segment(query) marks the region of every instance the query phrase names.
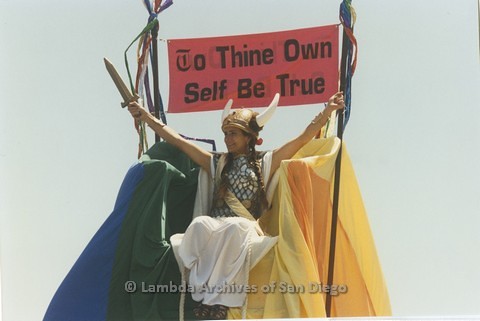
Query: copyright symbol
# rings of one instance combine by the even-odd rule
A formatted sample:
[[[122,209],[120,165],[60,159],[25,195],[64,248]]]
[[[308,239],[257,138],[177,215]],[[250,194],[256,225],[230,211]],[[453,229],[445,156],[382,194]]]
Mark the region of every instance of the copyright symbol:
[[[128,293],[132,293],[136,291],[137,286],[135,282],[133,281],[128,281],[125,283],[125,287],[124,287],[126,292]]]

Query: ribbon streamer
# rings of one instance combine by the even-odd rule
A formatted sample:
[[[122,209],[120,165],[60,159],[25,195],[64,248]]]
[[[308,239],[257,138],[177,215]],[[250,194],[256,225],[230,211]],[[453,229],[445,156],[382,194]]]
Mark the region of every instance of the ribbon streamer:
[[[158,14],[165,10],[173,4],[173,0],[167,0],[162,3],[162,0],[155,0],[151,2],[147,0],[142,1],[149,14],[148,23],[129,45],[124,52],[124,58],[130,85],[132,92],[136,92],[147,104],[149,112],[153,113],[155,109],[151,93],[149,77],[149,62],[153,60],[152,42],[157,40],[152,38],[152,30],[158,26]],[[145,125],[135,120],[135,128],[139,136],[139,141],[138,158],[148,149],[148,144]],[[131,47],[138,40],[137,54],[137,71],[134,85],[128,61],[128,51]],[[162,121],[166,124],[167,123],[160,96],[159,98],[160,104],[160,113]],[[160,94],[159,87],[157,92]]]
[[[357,53],[358,49],[357,45],[357,41],[353,33],[354,25],[356,21],[356,13],[354,9],[351,4],[351,0],[343,0],[340,5],[340,9],[339,18],[344,29],[345,33],[350,40],[347,49],[347,68],[345,73],[346,77],[344,97],[345,105],[344,116],[345,114],[344,123],[344,130],[346,126],[350,117],[351,109],[351,81],[356,68],[357,60]]]

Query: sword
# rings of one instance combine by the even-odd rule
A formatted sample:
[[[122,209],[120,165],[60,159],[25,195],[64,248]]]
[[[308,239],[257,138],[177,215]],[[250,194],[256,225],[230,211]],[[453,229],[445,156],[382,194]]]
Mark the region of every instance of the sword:
[[[122,108],[126,107],[130,102],[136,101],[140,98],[136,93],[132,94],[118,73],[116,69],[112,63],[106,58],[104,58],[104,62],[107,70],[116,86],[122,97],[124,101],[124,102],[121,103]]]

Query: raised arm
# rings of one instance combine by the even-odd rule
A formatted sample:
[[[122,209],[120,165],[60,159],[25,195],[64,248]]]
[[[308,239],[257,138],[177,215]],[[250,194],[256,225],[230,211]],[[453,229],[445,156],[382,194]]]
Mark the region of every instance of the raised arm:
[[[344,100],[342,92],[338,92],[330,98],[327,105],[323,111],[318,114],[300,135],[285,144],[279,148],[273,151],[271,173],[274,173],[280,165],[281,161],[293,157],[293,155],[316,135],[326,123],[329,117],[333,111],[344,108]]]
[[[194,162],[200,166],[211,175],[210,164],[212,154],[180,136],[176,131],[164,124],[158,119],[156,118],[147,111],[137,102],[133,102],[128,105],[128,110],[135,119],[143,121],[162,138],[168,143],[178,148],[190,157]]]

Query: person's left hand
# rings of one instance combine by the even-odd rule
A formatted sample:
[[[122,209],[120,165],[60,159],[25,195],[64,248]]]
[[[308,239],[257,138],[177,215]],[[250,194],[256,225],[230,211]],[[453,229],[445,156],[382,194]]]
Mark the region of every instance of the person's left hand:
[[[337,110],[342,109],[345,107],[343,92],[338,92],[332,96],[328,101],[327,108],[326,106],[325,111],[329,114]]]

